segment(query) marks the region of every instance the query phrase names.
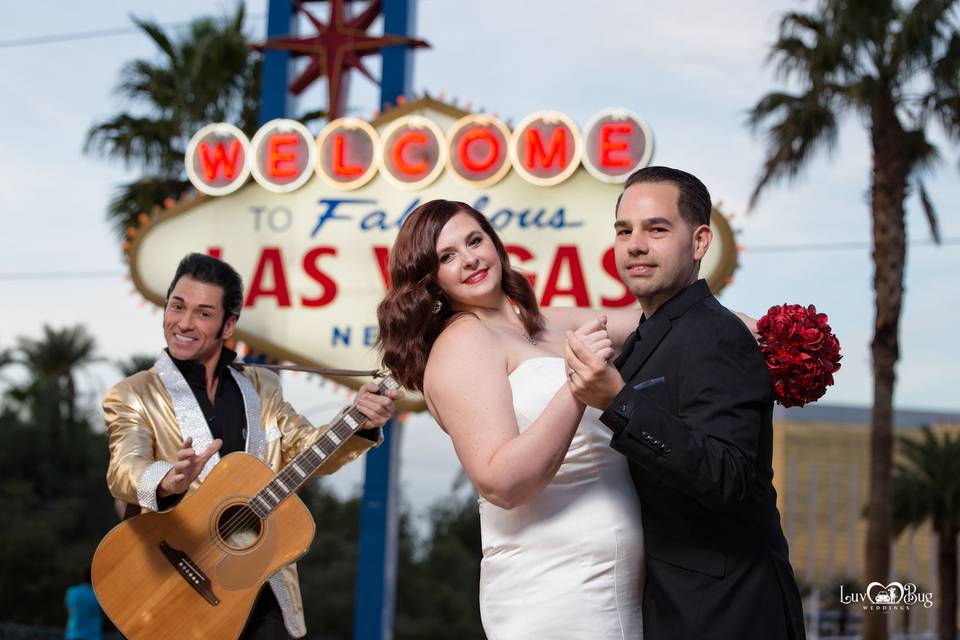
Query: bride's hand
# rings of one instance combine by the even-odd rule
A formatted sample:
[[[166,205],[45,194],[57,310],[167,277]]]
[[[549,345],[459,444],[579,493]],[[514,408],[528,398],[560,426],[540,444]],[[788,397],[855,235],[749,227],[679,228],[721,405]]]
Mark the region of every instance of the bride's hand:
[[[737,317],[743,322],[753,335],[755,339],[759,341],[760,336],[757,331],[757,320],[741,312],[734,312]]]
[[[611,340],[606,327],[607,317],[602,315],[597,318],[588,322],[577,329],[574,332],[580,342],[605,361],[609,361],[614,357],[614,352]]]

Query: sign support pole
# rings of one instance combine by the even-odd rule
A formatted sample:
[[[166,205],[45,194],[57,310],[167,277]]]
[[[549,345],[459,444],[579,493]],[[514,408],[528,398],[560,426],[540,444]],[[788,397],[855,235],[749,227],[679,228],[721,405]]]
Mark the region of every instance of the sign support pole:
[[[271,120],[290,116],[292,111],[290,103],[291,99],[287,89],[291,61],[289,52],[275,49],[266,49],[263,54],[261,86],[261,104],[258,124],[262,125]],[[268,7],[267,39],[297,34],[297,23],[293,0],[269,0]]]
[[[397,493],[401,432],[397,419],[392,419],[384,426],[384,440],[380,447],[369,452],[365,457],[366,463],[364,489],[361,505],[360,537],[354,615],[354,639],[359,640],[393,640],[397,563]],[[410,48],[403,46],[385,47],[382,54],[381,91],[381,111],[395,105],[398,97],[405,95],[411,86],[413,54]],[[384,33],[407,36],[412,35],[415,21],[414,0],[383,0]]]
[[[397,561],[397,492],[401,433],[396,420],[392,419],[384,427],[384,442],[365,456],[365,476],[360,518],[360,532],[354,612],[354,638],[358,640],[392,640],[393,634]],[[288,91],[290,56],[286,51],[269,49],[264,52],[260,121],[261,125],[273,119],[289,117],[292,112]],[[406,94],[411,85],[413,56],[407,46],[384,47],[382,59],[381,111],[396,104],[397,98]],[[383,0],[384,32],[396,35],[409,35],[413,33],[415,0]],[[267,38],[297,33],[296,16],[293,0],[269,0]]]

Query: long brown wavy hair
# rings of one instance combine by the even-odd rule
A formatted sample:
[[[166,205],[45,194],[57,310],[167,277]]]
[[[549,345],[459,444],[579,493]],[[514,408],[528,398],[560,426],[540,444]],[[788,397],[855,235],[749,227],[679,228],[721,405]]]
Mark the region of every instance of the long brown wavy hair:
[[[479,212],[461,201],[434,200],[418,206],[404,222],[391,251],[389,266],[391,288],[377,307],[379,331],[377,346],[381,350],[383,363],[406,388],[422,392],[425,366],[432,346],[446,324],[455,314],[449,301],[436,282],[439,260],[435,249],[438,235],[449,220],[459,213],[469,214],[490,238],[499,256],[503,273],[501,286],[508,299],[518,306],[521,320],[527,335],[535,338],[544,330],[544,323],[532,287],[525,276],[510,266],[509,257],[501,240],[489,221]],[[442,304],[438,313],[433,311],[437,300]]]

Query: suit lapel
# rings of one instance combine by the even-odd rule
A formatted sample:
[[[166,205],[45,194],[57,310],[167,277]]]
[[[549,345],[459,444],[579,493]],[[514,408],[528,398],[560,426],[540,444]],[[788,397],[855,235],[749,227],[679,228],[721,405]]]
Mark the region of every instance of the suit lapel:
[[[683,315],[688,309],[701,300],[712,295],[705,280],[701,279],[687,287],[668,301],[641,325],[639,332],[639,338],[634,346],[633,353],[624,358],[627,348],[616,362],[623,379],[628,382],[636,372],[645,362],[670,330],[673,320]]]
[[[636,342],[633,352],[626,360],[620,368],[620,372],[624,381],[629,381],[636,372],[650,356],[671,328],[671,323],[669,319],[663,316],[659,317],[655,316],[644,323],[644,330],[640,339]]]
[[[636,330],[631,333],[625,342],[622,350],[613,363],[618,370],[621,370],[623,366],[632,354],[637,340],[637,333]]]
[[[212,443],[213,438],[201,409],[185,378],[166,352],[162,351],[154,367],[163,385],[171,400],[175,415],[183,437],[192,437],[192,448],[199,453],[203,451]],[[218,453],[214,453],[207,461],[199,476],[202,482],[219,461],[220,457]]]
[[[237,383],[241,391],[245,408],[246,422],[246,442],[245,451],[262,460],[264,459],[266,446],[263,430],[260,425],[261,411],[261,400],[251,380],[242,373],[237,371],[232,367],[226,367]]]

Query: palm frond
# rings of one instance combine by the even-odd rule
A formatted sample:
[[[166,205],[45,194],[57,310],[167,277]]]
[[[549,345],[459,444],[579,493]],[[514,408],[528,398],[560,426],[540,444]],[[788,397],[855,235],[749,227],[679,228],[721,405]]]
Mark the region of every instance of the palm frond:
[[[825,19],[838,39],[852,49],[857,49],[875,57],[885,46],[885,42],[900,11],[897,0],[826,0],[823,8]]]
[[[235,11],[221,20],[202,18],[191,23],[189,31],[178,38],[173,38],[154,22],[134,18],[134,22],[152,41],[161,53],[157,60],[135,59],[125,65],[116,92],[135,106],[137,111],[126,111],[90,126],[83,150],[142,169],[146,175],[119,187],[109,206],[107,214],[121,238],[128,227],[136,224],[141,213],[147,212],[168,197],[178,198],[191,188],[184,178],[183,156],[189,138],[204,125],[216,121],[234,122],[251,137],[257,128],[260,102],[260,55],[252,50],[243,31],[245,9],[241,2]]]
[[[929,427],[923,427],[919,438],[898,437],[900,461],[895,465],[893,477],[893,505],[895,528],[900,531],[907,527],[917,527],[929,520],[939,532],[960,525],[960,437],[945,433],[938,437]]]
[[[869,116],[871,106],[874,101],[882,97],[889,91],[889,87],[884,81],[872,75],[868,74],[851,81],[850,83],[844,86],[843,93],[851,105],[866,116]]]
[[[233,17],[227,20],[227,27],[232,31],[242,34],[246,15],[244,3],[241,2],[237,4],[237,10]]]
[[[753,209],[763,190],[772,182],[782,178],[795,179],[810,156],[819,148],[825,147],[829,150],[835,147],[837,138],[837,121],[829,96],[818,86],[801,95],[792,95],[784,93],[772,93],[761,98],[748,115],[748,122],[755,131],[761,128],[766,121],[774,120],[766,131],[767,143],[767,154],[761,174],[750,197],[748,208]]]
[[[131,19],[137,27],[141,29],[167,57],[171,61],[176,61],[177,57],[175,47],[161,26],[155,22],[131,16]]]
[[[818,83],[827,82],[832,75],[848,67],[850,63],[845,57],[843,43],[835,38],[829,31],[827,24],[820,18],[809,14],[787,13],[781,21],[779,38],[771,45],[768,61],[775,62],[778,74],[786,79],[795,76],[808,83]]]
[[[55,378],[69,374],[77,367],[95,360],[96,342],[83,325],[56,329],[45,324],[41,339],[32,339],[23,337],[18,340],[18,351],[22,357],[22,361],[39,377]]]
[[[936,212],[923,183],[917,180],[917,189],[921,204],[923,210],[933,239],[936,244],[941,244],[941,239]]]
[[[930,110],[945,132],[952,142],[956,142],[960,141],[960,91],[945,96],[942,90],[940,96],[931,96],[928,102]]]
[[[940,124],[950,139],[954,141],[960,140],[960,33],[955,31],[945,42],[942,51],[936,56],[930,67],[931,87],[921,102],[923,108],[931,114]]]
[[[955,88],[960,82],[960,33],[954,30],[944,41],[942,49],[933,59],[931,65],[933,78],[936,85],[944,85]]]
[[[890,66],[896,68],[903,65],[909,69],[917,68],[921,65],[928,65],[932,63],[936,48],[949,34],[956,0],[916,0],[912,7],[904,11],[899,20],[899,28],[893,34],[890,46]]]
[[[125,360],[115,362],[116,367],[127,377],[134,375],[136,373],[150,369],[155,363],[156,357],[143,354],[135,354],[130,356]]]
[[[781,33],[801,33],[806,32],[812,35],[820,34],[824,28],[824,21],[816,15],[797,12],[787,12],[781,17],[780,28]]]
[[[127,113],[123,113],[110,120],[95,125],[88,131],[84,149],[85,153],[94,151],[104,156],[121,160],[128,166],[137,165],[146,170],[154,170],[168,168],[182,161],[185,143],[176,122],[163,118],[138,117]]]
[[[252,139],[259,126],[261,95],[262,59],[257,58],[251,66],[245,71],[244,90],[242,97],[239,116],[237,120],[237,126]]]
[[[120,186],[115,193],[109,204],[107,215],[119,237],[124,237],[128,228],[139,226],[139,217],[141,213],[148,213],[161,204],[168,197],[178,200],[193,187],[186,179],[179,177],[146,176]]]
[[[909,528],[917,528],[930,519],[934,507],[929,503],[928,484],[910,475],[902,469],[896,469],[893,481],[893,525],[895,535],[899,535]]]
[[[178,69],[173,67],[161,67],[144,60],[137,59],[130,62],[125,65],[122,72],[123,79],[116,88],[116,93],[129,99],[133,102],[138,102],[163,112],[167,112],[178,107],[183,100],[183,94],[181,82],[182,75]]]
[[[320,109],[316,110],[309,111],[300,115],[299,121],[305,124],[318,120],[322,119],[327,117],[328,113],[327,109]]]
[[[901,147],[901,155],[914,174],[926,174],[932,171],[941,159],[937,147],[929,141],[921,121],[920,127],[904,131],[904,136]]]
[[[820,8],[824,23],[828,26],[826,37],[840,56],[840,63],[837,68],[838,80],[848,84],[866,76],[883,77],[886,57],[886,41],[893,22],[896,18],[898,10],[896,0],[822,0]]]

